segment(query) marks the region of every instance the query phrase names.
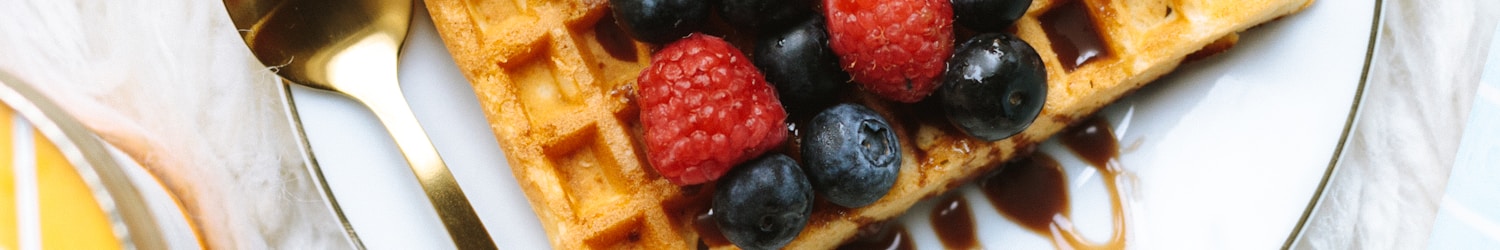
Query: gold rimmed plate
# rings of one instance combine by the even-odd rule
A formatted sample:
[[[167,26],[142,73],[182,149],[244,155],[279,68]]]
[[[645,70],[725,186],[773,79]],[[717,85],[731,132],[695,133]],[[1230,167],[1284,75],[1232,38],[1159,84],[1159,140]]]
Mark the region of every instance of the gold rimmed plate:
[[[1373,41],[1372,18],[1378,19],[1380,1],[1320,0],[1302,12],[1243,32],[1239,44],[1224,53],[1180,67],[1177,71],[1106,108],[1099,115],[1109,122],[1121,149],[1118,164],[1127,172],[1128,246],[1132,248],[1274,248],[1283,246],[1296,231],[1332,170],[1358,102]],[[503,246],[547,248],[547,239],[512,175],[468,84],[433,31],[428,15],[419,9],[401,61],[402,86],[422,124],[439,124],[430,134],[494,238]],[[420,189],[406,172],[378,170],[401,168],[380,166],[401,163],[393,145],[375,140],[381,132],[372,115],[358,110],[356,104],[317,92],[293,89],[313,151],[352,226],[367,245],[418,248],[449,245],[432,209],[421,203]],[[1060,144],[1048,141],[1040,150],[1059,159],[1067,176],[1072,217],[1080,234],[1089,241],[1103,242],[1112,234],[1111,206],[1098,172],[1091,169]],[[996,211],[977,188],[969,185],[952,193],[968,199],[980,245],[992,248],[1053,248],[1049,236],[1024,229]],[[900,220],[919,248],[943,248],[927,218],[934,201],[921,203]]]
[[[1382,1],[1318,0],[1302,12],[1241,32],[1239,44],[1224,53],[1189,64],[1100,111],[1098,116],[1107,122],[1121,154],[1110,163],[1122,170],[1120,181],[1122,208],[1113,207],[1104,174],[1094,167],[1055,138],[1044,143],[1038,152],[1056,158],[1065,174],[1069,221],[1086,244],[1106,245],[1116,231],[1124,230],[1124,246],[1141,249],[1260,249],[1284,247],[1295,240],[1330,176],[1334,173],[1349,130],[1354,121],[1373,51]],[[1055,247],[1054,233],[1029,230],[990,204],[982,188],[970,184],[952,194],[968,199],[980,244],[994,247],[1027,249]],[[929,214],[940,203],[930,201],[919,204],[902,218],[918,248],[942,248]],[[1124,209],[1123,225],[1115,227],[1115,212]]]

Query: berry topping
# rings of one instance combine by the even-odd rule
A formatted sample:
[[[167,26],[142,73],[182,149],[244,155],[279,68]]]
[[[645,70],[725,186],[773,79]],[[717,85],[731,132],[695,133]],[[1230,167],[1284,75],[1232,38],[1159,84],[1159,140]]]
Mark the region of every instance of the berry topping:
[[[664,44],[683,37],[697,30],[700,24],[705,22],[710,12],[710,1],[700,0],[610,0],[613,15],[622,28],[635,39],[649,43]]]
[[[726,239],[743,249],[778,249],[792,241],[807,224],[813,207],[812,201],[814,194],[806,176],[793,159],[781,154],[769,154],[764,157],[751,161],[727,174],[723,180],[717,184],[712,205],[716,222]]]
[[[999,32],[1009,27],[1026,12],[1033,0],[952,0],[956,22],[968,28],[983,32]]]
[[[638,78],[638,98],[646,152],[651,164],[661,176],[679,185],[697,184],[717,179],[735,165],[755,157],[781,144],[787,136],[785,122],[786,114],[774,91],[761,74],[741,52],[717,37],[699,34],[694,34],[667,45],[653,56],[651,63]]]
[[[740,29],[749,30],[759,30],[774,31],[797,23],[813,13],[813,7],[814,1],[808,0],[721,0],[720,4],[721,16],[728,23]]]
[[[901,145],[886,120],[865,106],[854,104],[841,104],[821,112],[810,121],[803,138],[802,155],[814,187],[829,201],[841,206],[853,208],[871,204],[887,194],[894,184],[897,177],[902,159]]]
[[[765,72],[768,81],[776,86],[781,99],[791,110],[807,109],[828,103],[835,99],[836,94],[850,78],[839,66],[838,58],[828,46],[828,37],[824,27],[822,17],[809,19],[785,31],[760,37],[756,44],[754,52],[755,64]]]
[[[1001,33],[987,33],[975,36],[964,43],[955,53],[954,57],[948,62],[949,68],[945,75],[943,88],[939,91],[942,99],[942,104],[950,121],[971,136],[990,141],[1002,140],[1026,129],[1039,114],[1045,103],[1047,94],[1047,73],[1044,65],[1038,54],[1029,44],[1013,35]]]
[[[952,27],[953,10],[948,0],[824,0],[831,48],[839,55],[842,67],[865,89],[891,100],[913,104],[931,94],[937,87],[944,68],[944,62],[952,53],[954,34]]]

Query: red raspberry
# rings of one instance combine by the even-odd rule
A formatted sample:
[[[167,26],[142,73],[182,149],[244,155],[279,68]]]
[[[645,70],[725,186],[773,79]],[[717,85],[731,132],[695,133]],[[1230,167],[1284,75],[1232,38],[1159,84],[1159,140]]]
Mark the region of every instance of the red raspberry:
[[[909,103],[918,102],[933,92],[940,83],[946,60],[950,57],[953,49],[953,10],[949,0],[824,0],[831,49],[837,53],[844,68],[863,88],[891,100]]]
[[[677,185],[690,185],[716,180],[737,164],[751,159],[781,144],[788,134],[784,123],[786,115],[774,90],[746,56],[720,38],[696,33],[667,45],[653,56],[651,64],[638,78],[638,100],[641,108],[640,117],[644,127],[646,153],[656,172]]]

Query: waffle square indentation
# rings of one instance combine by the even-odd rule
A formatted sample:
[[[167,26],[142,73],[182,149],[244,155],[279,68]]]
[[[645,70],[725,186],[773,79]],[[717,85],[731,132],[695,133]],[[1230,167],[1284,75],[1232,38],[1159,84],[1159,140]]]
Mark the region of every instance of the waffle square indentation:
[[[568,199],[572,206],[575,214],[580,218],[594,218],[607,213],[616,206],[628,202],[631,195],[626,192],[620,170],[620,164],[611,154],[603,138],[599,138],[596,126],[588,126],[575,133],[567,134],[565,139],[546,149],[555,171],[558,175],[560,184],[567,189]]]

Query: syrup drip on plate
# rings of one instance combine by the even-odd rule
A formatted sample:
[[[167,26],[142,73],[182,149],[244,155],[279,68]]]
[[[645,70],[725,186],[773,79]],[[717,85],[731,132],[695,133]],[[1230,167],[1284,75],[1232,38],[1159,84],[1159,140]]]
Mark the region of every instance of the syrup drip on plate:
[[[1128,212],[1123,204],[1124,195],[1119,186],[1122,168],[1118,160],[1119,152],[1118,143],[1111,132],[1109,123],[1101,118],[1095,117],[1058,135],[1059,141],[1099,171],[1111,198],[1113,229],[1109,239],[1101,243],[1091,242],[1083,237],[1074,226],[1069,215],[1066,180],[1061,165],[1050,156],[1040,153],[1008,163],[995,175],[981,180],[980,187],[998,211],[1022,226],[1037,233],[1048,235],[1057,249],[1124,249],[1126,242],[1126,220]]]
[[[961,195],[952,195],[938,202],[936,207],[928,214],[934,230],[945,249],[980,249],[979,244],[975,235],[974,218],[966,200]]]
[[[1021,226],[1035,232],[1046,234],[1056,218],[1067,217],[1068,207],[1066,178],[1062,168],[1051,156],[1040,153],[1031,156],[1015,160],[1002,167],[1001,172],[994,176],[982,179],[979,185],[993,206],[1004,215]]]

